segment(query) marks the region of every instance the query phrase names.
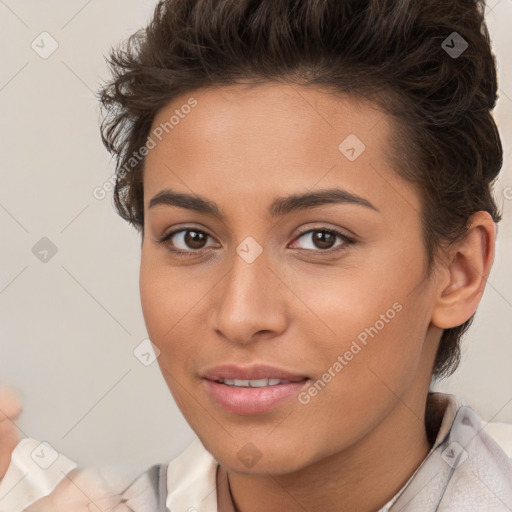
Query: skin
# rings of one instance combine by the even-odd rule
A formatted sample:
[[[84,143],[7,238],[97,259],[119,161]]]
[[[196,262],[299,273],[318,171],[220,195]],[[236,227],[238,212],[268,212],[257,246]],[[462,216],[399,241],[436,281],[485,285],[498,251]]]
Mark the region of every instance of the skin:
[[[58,484],[51,494],[38,500],[23,511],[26,512],[67,512],[71,510],[75,512],[90,511],[89,504],[94,502],[95,510],[109,510],[117,512],[130,512],[130,508],[123,504],[118,492],[121,489],[115,489],[104,480],[96,470],[88,468],[71,470]],[[12,389],[0,387],[0,480],[4,477],[11,462],[11,455],[15,448],[22,439],[21,431],[17,425],[20,416],[22,412],[22,402],[17,393]]]
[[[430,450],[423,419],[434,359],[442,330],[462,323],[473,315],[482,296],[494,256],[495,225],[487,212],[474,214],[466,238],[444,249],[434,273],[428,277],[420,220],[420,193],[399,177],[387,163],[387,141],[393,127],[385,114],[359,98],[327,94],[326,90],[267,83],[250,89],[240,86],[210,88],[193,91],[198,105],[148,153],[144,178],[145,219],[140,270],[141,303],[148,333],[160,352],[158,362],[174,399],[203,444],[229,473],[229,483],[237,512],[341,510],[375,511],[386,503],[405,483]],[[206,368],[229,361],[241,365],[267,363],[310,377],[312,383],[320,380],[365,328],[371,327],[397,302],[402,308],[306,405],[294,397],[273,411],[251,417],[223,411],[207,394],[201,374]],[[337,186],[368,200],[379,211],[354,204],[331,204],[273,219],[266,209],[275,198]],[[75,482],[112,506],[95,475],[73,471],[50,496],[33,505],[38,510],[66,510],[77,499]],[[20,437],[16,422],[22,407],[16,396],[6,390],[0,397],[0,478]],[[171,205],[148,208],[150,199],[164,188],[200,195],[218,203],[226,221]],[[324,230],[337,228],[355,241],[347,245],[339,238],[319,246],[310,234],[300,234],[297,228]],[[352,163],[341,154],[337,146],[351,133],[365,143],[367,149]],[[155,241],[174,230],[187,227],[210,235],[202,243],[187,247],[182,231],[164,245]],[[235,251],[248,235],[257,241],[263,252],[250,264]],[[154,127],[168,120],[190,97],[185,94],[162,109],[155,118]],[[250,442],[262,457],[249,468],[237,454]],[[177,249],[196,253],[192,258],[179,258],[168,250],[174,243]]]
[[[0,387],[0,479],[4,475],[11,461],[11,454],[14,449],[21,439],[20,433],[16,423],[22,411],[22,405],[21,400],[17,394],[12,390],[8,388]]]
[[[423,419],[436,350],[443,329],[461,324],[476,311],[493,258],[495,226],[487,212],[475,214],[467,238],[446,250],[435,273],[428,277],[420,220],[420,197],[418,191],[399,177],[387,163],[387,141],[393,125],[385,114],[359,98],[328,94],[326,90],[268,83],[251,88],[239,85],[201,89],[175,99],[157,114],[152,129],[166,121],[192,95],[199,104],[147,155],[144,179],[145,218],[140,271],[141,304],[149,336],[161,352],[158,361],[164,377],[182,413],[204,445],[227,470],[235,509],[241,512],[339,510],[376,511],[402,487],[430,450]],[[294,398],[272,411],[250,417],[225,411],[209,397],[201,373],[207,368],[230,361],[237,364],[268,363],[318,380],[348,348],[354,339],[397,302],[403,308],[306,406]],[[368,199],[379,211],[352,204],[331,204],[273,219],[266,210],[274,198],[337,186]],[[148,209],[151,198],[165,188],[199,195],[217,203],[227,220],[165,204]],[[310,234],[299,235],[297,228],[338,229],[357,240],[349,246],[338,238],[330,244],[318,245]],[[367,149],[352,163],[339,152],[338,145],[351,133],[365,143]],[[250,265],[235,250],[248,235],[257,240],[263,251]],[[164,245],[156,241],[177,228],[200,229],[209,236],[198,242],[180,232]],[[250,441],[262,457],[250,468],[236,454]],[[178,258],[168,247],[194,254],[189,258]]]

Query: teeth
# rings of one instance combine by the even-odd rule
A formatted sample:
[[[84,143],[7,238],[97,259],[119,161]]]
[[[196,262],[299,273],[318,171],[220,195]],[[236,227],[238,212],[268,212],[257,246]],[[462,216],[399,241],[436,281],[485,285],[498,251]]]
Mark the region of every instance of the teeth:
[[[287,383],[291,381],[276,379],[257,379],[253,380],[237,379],[220,379],[219,381],[229,386],[242,387],[260,387],[277,385],[283,383]]]

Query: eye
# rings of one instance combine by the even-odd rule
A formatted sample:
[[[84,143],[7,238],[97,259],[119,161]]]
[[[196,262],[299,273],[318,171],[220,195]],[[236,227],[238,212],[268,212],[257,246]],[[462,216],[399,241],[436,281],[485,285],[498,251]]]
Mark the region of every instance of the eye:
[[[205,242],[210,235],[204,231],[194,228],[189,227],[173,231],[162,238],[157,240],[157,242],[165,245],[168,250],[177,255],[186,257],[193,256],[205,248]]]
[[[298,237],[294,243],[298,240],[304,239],[310,242],[310,247],[306,249],[316,252],[329,253],[336,252],[345,248],[349,245],[354,243],[354,240],[350,238],[340,231],[332,228],[314,228],[301,232],[301,236]],[[333,245],[336,241],[337,238],[342,242],[334,247],[338,247],[337,249],[333,249]]]
[[[199,229],[188,227],[173,231],[156,241],[163,245],[171,252],[180,257],[190,257],[196,255],[206,248],[205,243],[207,239],[212,237],[208,233]],[[306,231],[302,231],[300,235],[292,244],[296,244],[298,240],[305,239],[309,239],[313,246],[304,250],[317,253],[328,253],[337,252],[354,243],[354,240],[350,238],[340,231],[332,228],[313,228]],[[340,240],[340,244],[333,249],[333,245],[336,241],[336,239]]]

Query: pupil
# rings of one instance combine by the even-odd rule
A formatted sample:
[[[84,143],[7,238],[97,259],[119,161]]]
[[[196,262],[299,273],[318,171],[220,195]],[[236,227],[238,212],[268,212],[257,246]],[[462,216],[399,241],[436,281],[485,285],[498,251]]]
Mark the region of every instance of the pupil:
[[[323,231],[318,232],[314,233],[314,237],[315,245],[323,249],[330,248],[334,240],[333,234]],[[185,238],[185,242],[190,246],[194,248],[200,248],[204,242],[204,234],[199,232],[193,231],[187,231]]]
[[[186,235],[185,236],[185,241],[188,246],[195,248],[201,248],[201,241],[200,239],[202,238],[204,239],[204,234],[202,233],[197,232],[193,231],[187,231]],[[203,240],[202,240],[203,243],[205,241]]]
[[[317,242],[321,243],[320,244],[320,248],[330,248],[334,239],[334,236],[330,233],[322,231],[323,232],[316,232],[316,233],[314,237],[315,244],[318,246]]]

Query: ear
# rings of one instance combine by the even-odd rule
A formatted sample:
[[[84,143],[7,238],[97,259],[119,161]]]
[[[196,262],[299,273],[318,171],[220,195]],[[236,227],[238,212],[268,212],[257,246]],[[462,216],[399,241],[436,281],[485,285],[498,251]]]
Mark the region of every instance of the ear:
[[[475,312],[483,294],[488,276],[490,272],[494,258],[494,251],[496,232],[496,225],[488,212],[480,211],[471,216],[469,229],[463,240],[450,247],[447,260],[440,264],[440,277],[437,298],[433,311],[431,323],[440,328],[447,329],[461,325],[471,317]]]

